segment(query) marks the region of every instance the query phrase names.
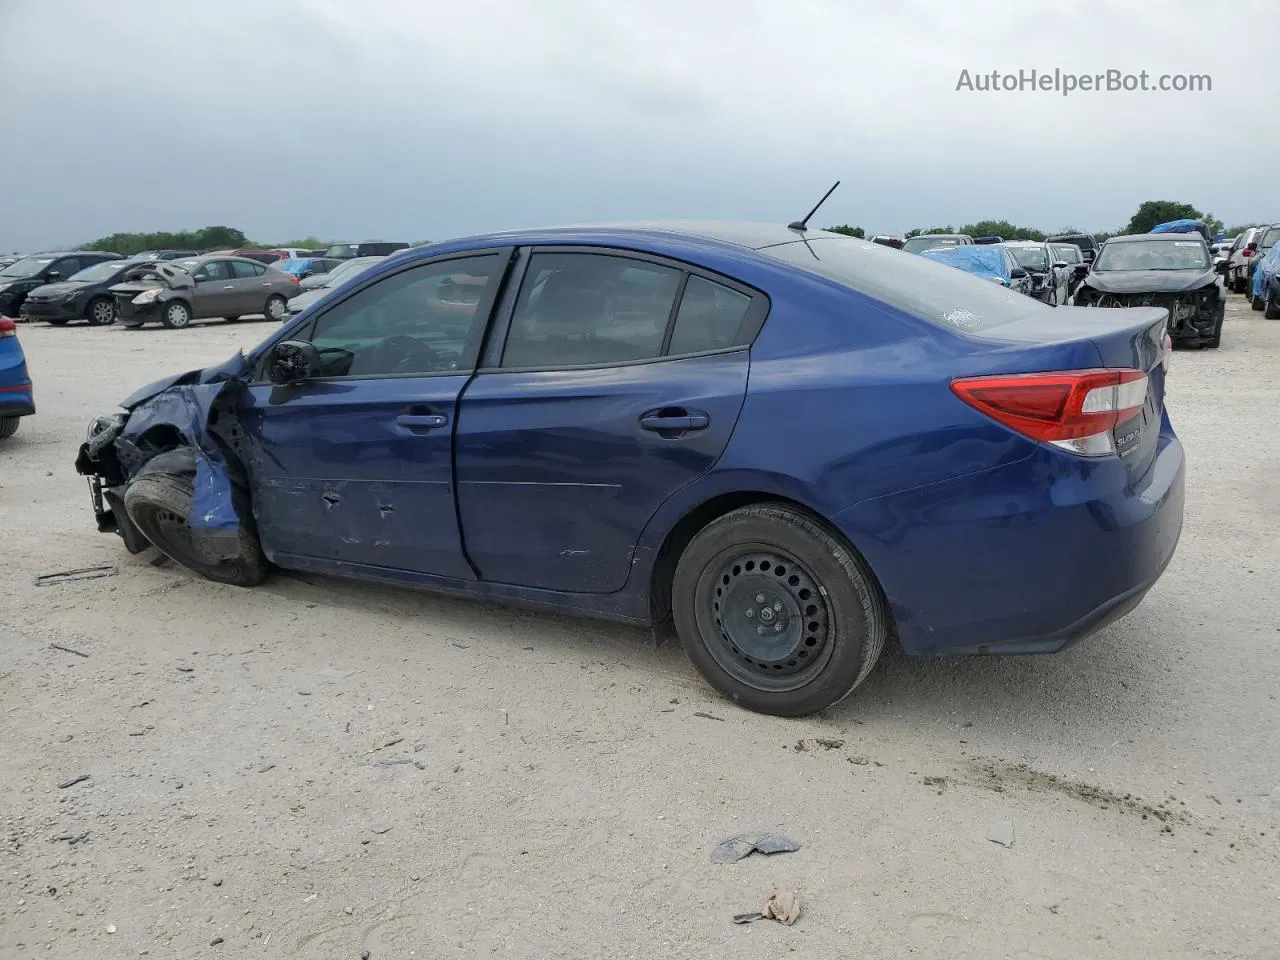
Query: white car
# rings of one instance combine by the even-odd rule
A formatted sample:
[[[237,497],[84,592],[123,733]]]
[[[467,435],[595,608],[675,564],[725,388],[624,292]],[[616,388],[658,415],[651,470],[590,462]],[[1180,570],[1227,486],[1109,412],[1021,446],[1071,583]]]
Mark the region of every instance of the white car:
[[[1032,285],[1030,295],[1051,306],[1066,305],[1068,298],[1071,272],[1067,264],[1055,257],[1048,242],[1028,241],[1006,241],[1004,245],[1014,257],[1018,264],[1030,274]]]

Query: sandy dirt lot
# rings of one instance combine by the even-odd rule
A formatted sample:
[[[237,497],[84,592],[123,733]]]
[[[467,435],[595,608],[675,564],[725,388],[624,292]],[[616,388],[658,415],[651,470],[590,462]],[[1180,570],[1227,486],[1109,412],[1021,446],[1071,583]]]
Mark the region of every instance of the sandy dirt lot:
[[[891,649],[859,693],[832,713],[798,722],[749,715],[715,696],[674,648],[654,649],[641,632],[352,583],[281,575],[252,592],[206,582],[94,531],[85,485],[71,465],[87,420],[158,375],[215,362],[269,333],[270,324],[206,325],[183,331],[21,327],[41,409],[0,451],[0,818],[0,956],[95,960],[138,957],[423,958],[993,958],[1276,957],[1280,912],[1280,326],[1233,297],[1221,350],[1175,354],[1168,404],[1189,456],[1186,528],[1174,563],[1142,607],[1092,640],[1058,657],[918,663]],[[709,857],[718,840],[749,829],[778,829],[803,845],[798,852],[717,865]],[[732,924],[732,915],[758,909],[774,889],[798,891],[804,912],[797,924]],[[38,587],[37,574],[115,563],[114,577]],[[1011,848],[987,839],[992,824],[1013,824]]]

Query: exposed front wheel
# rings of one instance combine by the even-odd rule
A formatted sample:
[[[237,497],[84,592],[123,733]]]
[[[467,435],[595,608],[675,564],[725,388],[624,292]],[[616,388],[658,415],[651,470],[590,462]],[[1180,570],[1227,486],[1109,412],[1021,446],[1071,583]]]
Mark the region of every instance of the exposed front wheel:
[[[710,685],[752,711],[781,716],[805,716],[844,700],[869,673],[879,656],[890,629],[888,607],[866,563],[806,513],[783,505],[763,505],[738,509],[714,521],[695,536],[678,561],[672,591],[673,618],[684,650]]]
[[[164,306],[162,316],[162,323],[169,329],[181,329],[190,325],[192,318],[191,310],[186,304],[180,301],[173,301]]]
[[[97,298],[90,302],[86,310],[86,318],[91,325],[98,326],[104,326],[114,324],[116,317],[116,309],[114,303],[108,298]]]
[[[256,586],[266,578],[268,565],[250,523],[248,505],[236,489],[236,513],[242,519],[235,557],[211,561],[199,550],[198,533],[192,530],[188,520],[193,498],[194,466],[190,451],[180,449],[157,456],[144,465],[125,490],[123,501],[129,517],[147,540],[175,562],[211,580],[244,587]]]
[[[4,439],[10,437],[17,431],[20,421],[20,417],[0,417],[0,439]]]
[[[268,320],[279,321],[284,320],[288,315],[287,301],[284,297],[277,294],[269,297],[266,302],[264,309],[264,315]]]

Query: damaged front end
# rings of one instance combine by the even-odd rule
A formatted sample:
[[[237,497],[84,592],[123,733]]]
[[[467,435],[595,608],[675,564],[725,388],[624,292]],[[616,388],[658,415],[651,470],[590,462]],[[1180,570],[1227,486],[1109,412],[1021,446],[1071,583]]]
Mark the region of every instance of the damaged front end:
[[[238,446],[239,430],[233,413],[247,362],[242,354],[225,364],[168,378],[140,390],[122,402],[123,411],[93,419],[75,460],[76,471],[88,479],[92,509],[99,532],[119,534],[129,552],[136,555],[152,543],[130,516],[124,502],[129,485],[154,459],[166,454],[170,469],[188,474],[192,495],[187,516],[172,518],[188,531],[192,550],[211,562],[235,556],[243,524],[252,522],[250,517],[241,517],[237,504],[247,503],[245,496],[236,494],[247,486]]]
[[[1100,290],[1086,282],[1075,292],[1074,303],[1078,306],[1107,307],[1156,307],[1166,309],[1169,315],[1168,332],[1174,342],[1181,345],[1218,345],[1225,313],[1225,301],[1216,282],[1195,289],[1175,292],[1123,291]]]

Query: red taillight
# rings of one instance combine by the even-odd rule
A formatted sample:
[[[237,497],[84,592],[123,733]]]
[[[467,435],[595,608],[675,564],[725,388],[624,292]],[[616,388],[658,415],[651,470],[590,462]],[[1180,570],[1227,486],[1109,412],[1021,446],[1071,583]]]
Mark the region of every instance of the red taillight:
[[[289,278],[296,284],[300,285],[301,281],[300,277],[294,274],[288,274]]]
[[[1032,439],[1052,444],[1082,455],[1097,456],[1115,452],[1111,431],[1120,423],[1137,413],[1146,401],[1147,375],[1136,369],[1090,369],[1075,371],[990,376],[958,379],[951,383],[953,392],[971,406],[1008,427]]]
[[[17,333],[16,324],[14,320],[6,317],[0,317],[0,338],[16,337]]]
[[[1256,247],[1251,245],[1244,248],[1243,252],[1243,256],[1247,257],[1252,256],[1255,251]]]

